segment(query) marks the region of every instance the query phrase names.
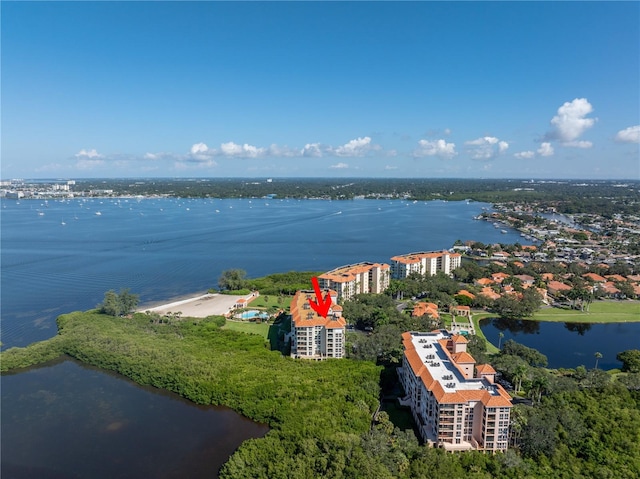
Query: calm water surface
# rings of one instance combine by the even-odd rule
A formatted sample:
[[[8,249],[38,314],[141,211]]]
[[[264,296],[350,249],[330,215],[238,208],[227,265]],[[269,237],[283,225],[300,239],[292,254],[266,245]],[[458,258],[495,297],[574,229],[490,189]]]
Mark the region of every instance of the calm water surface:
[[[500,331],[504,334],[502,342],[511,339],[517,342],[536,349],[547,356],[549,368],[573,368],[582,365],[589,369],[595,366],[595,353],[600,352],[603,356],[598,362],[598,366],[604,369],[620,368],[623,364],[615,359],[619,352],[630,349],[640,349],[640,323],[621,323],[599,324],[547,322],[524,320],[485,319],[481,321],[481,328],[487,339],[494,344],[498,345]]]
[[[513,230],[504,235],[487,222],[473,220],[488,204],[459,202],[353,201],[128,199],[76,199],[68,201],[0,200],[1,239],[1,338],[4,348],[46,339],[56,334],[55,318],[62,313],[93,308],[109,289],[130,288],[145,304],[199,292],[214,286],[223,269],[242,268],[252,277],[294,270],[324,271],[346,264],[363,261],[389,262],[390,256],[417,251],[449,248],[457,239],[510,243],[523,239]],[[2,477],[209,477],[244,438],[262,435],[266,430],[225,409],[199,408],[179,399],[132,385],[126,380],[69,362],[2,377]]]
[[[276,200],[91,199],[77,201],[1,200],[1,298],[3,347],[21,346],[56,335],[55,318],[61,313],[92,308],[102,300],[105,291],[127,287],[140,296],[142,304],[206,290],[215,286],[222,270],[241,267],[252,277],[294,270],[325,271],[341,265],[362,261],[389,262],[391,256],[408,252],[449,248],[457,239],[507,243],[523,240],[516,231],[502,234],[488,222],[472,220],[489,205],[472,202],[416,202],[373,200],[350,201]]]
[[[167,478],[216,478],[218,469],[244,440],[265,435],[267,428],[242,417],[227,408],[198,406],[171,393],[141,387],[122,377],[79,364],[69,359],[57,364],[2,378],[2,457],[1,478]]]

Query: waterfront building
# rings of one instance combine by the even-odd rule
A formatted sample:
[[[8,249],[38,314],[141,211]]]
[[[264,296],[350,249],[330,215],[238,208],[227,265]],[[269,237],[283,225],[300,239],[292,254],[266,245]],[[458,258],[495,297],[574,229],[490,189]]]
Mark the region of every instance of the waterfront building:
[[[425,276],[432,276],[440,272],[450,275],[452,271],[460,266],[461,262],[461,255],[458,253],[453,253],[446,251],[433,251],[431,252],[421,252],[395,256],[391,258],[391,277],[394,279],[403,279],[415,273]]]
[[[404,351],[403,361],[398,373],[406,395],[401,402],[410,407],[422,439],[431,446],[443,448],[450,451],[477,450],[493,452],[507,450],[510,418],[512,404],[510,395],[500,385],[495,383],[495,370],[488,364],[476,366],[474,358],[466,351],[468,341],[463,335],[449,333],[443,329],[431,332],[407,332],[402,335]]]
[[[309,304],[309,299],[317,301],[316,294],[312,291],[301,290],[296,292],[290,307],[292,320],[291,345],[291,356],[295,358],[320,359],[333,358],[343,358],[345,354],[345,337],[346,321],[342,314],[342,307],[336,304],[337,293],[331,289],[328,293],[332,299],[332,303],[326,318],[319,315]],[[322,291],[323,299],[327,291]]]
[[[348,300],[357,294],[368,293],[373,293],[378,294],[383,292],[389,287],[390,273],[390,268],[388,264],[384,264],[365,262],[343,266],[330,271],[319,276],[318,281],[321,288],[335,290],[339,301]]]

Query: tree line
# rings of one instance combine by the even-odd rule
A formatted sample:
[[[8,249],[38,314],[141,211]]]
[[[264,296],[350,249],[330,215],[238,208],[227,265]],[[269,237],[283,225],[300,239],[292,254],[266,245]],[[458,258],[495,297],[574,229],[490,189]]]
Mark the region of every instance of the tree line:
[[[414,200],[426,200],[443,199],[452,201],[471,199],[478,201],[494,203],[535,203],[542,208],[553,208],[562,213],[586,212],[608,216],[616,214],[635,214],[640,203],[640,194],[637,181],[624,180],[631,185],[627,188],[617,187],[615,181],[591,181],[590,195],[584,195],[584,188],[571,182],[525,184],[522,180],[481,179],[387,178],[383,179],[361,178],[275,178],[268,182],[264,179],[248,178],[204,178],[200,179],[112,179],[76,180],[76,190],[111,189],[118,195],[163,195],[175,197],[204,198],[258,198],[272,195],[278,198],[313,198],[352,199],[358,197],[404,198]]]
[[[219,472],[222,479],[253,478],[420,478],[445,477],[498,478],[547,477],[552,478],[637,477],[640,466],[638,436],[640,429],[640,380],[636,382],[640,351],[620,353],[625,362],[627,383],[601,370],[563,370],[553,375],[543,367],[546,358],[530,348],[507,341],[494,362],[506,376],[512,369],[511,380],[536,402],[536,406],[514,406],[512,448],[504,454],[488,455],[477,452],[454,454],[422,446],[411,429],[399,429],[386,414],[378,414],[372,422],[372,413],[377,407],[382,369],[372,361],[351,359],[317,362],[293,360],[269,349],[261,337],[223,329],[224,318],[215,317],[198,320],[189,317],[176,322],[155,324],[147,314],[137,313],[128,318],[92,312],[64,314],[58,320],[60,334],[50,340],[3,352],[1,366],[6,371],[33,353],[36,360],[43,359],[43,348],[52,348],[45,356],[63,353],[93,365],[118,372],[138,382],[173,391],[199,404],[223,404],[272,428],[265,437],[244,442]],[[371,303],[368,298],[362,303],[389,313],[379,330],[403,320],[392,313],[387,300]],[[474,339],[469,347],[473,354],[484,345]],[[393,360],[375,355],[377,362]],[[527,373],[518,371],[523,364]]]

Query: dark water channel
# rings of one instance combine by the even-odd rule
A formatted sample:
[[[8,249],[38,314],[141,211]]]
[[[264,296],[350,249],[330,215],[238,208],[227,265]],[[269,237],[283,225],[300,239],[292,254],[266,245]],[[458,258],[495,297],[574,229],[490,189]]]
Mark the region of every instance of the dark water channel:
[[[265,435],[269,428],[244,418],[228,408],[198,406],[172,393],[138,385],[117,375],[80,364],[72,360],[63,360],[54,364],[1,378],[3,403],[11,403],[11,408],[1,407],[2,449],[1,477],[5,479],[22,478],[56,479],[61,478],[216,478],[220,467],[244,440]]]

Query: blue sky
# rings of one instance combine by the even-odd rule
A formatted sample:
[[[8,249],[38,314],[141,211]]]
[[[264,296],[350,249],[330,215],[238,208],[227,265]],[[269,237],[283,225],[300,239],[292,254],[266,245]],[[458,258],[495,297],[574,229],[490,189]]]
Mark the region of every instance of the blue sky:
[[[640,6],[639,2],[233,2],[1,2],[2,177],[43,178],[120,177],[398,177],[639,179],[640,175]]]

